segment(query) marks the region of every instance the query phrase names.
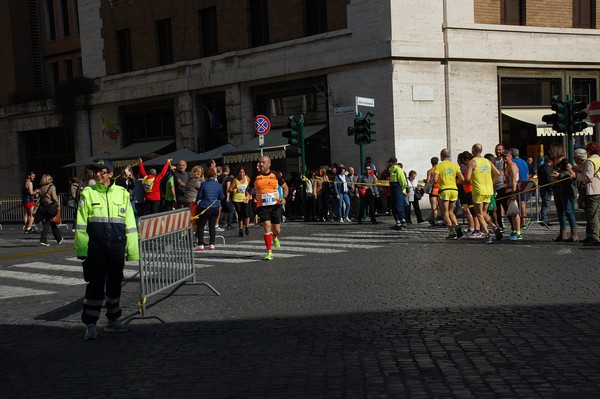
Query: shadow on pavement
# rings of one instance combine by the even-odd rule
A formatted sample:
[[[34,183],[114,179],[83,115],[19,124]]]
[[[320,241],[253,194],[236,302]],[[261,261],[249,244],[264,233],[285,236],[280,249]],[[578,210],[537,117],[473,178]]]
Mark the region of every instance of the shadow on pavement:
[[[83,341],[84,328],[11,325],[0,325],[0,369],[2,398],[50,397],[71,398],[94,397],[140,398],[155,397],[181,398],[270,397],[537,397],[597,397],[600,393],[600,322],[598,305],[572,305],[568,306],[508,307],[347,314],[294,318],[279,318],[159,324],[131,323],[132,332],[123,334],[101,334],[97,341]]]

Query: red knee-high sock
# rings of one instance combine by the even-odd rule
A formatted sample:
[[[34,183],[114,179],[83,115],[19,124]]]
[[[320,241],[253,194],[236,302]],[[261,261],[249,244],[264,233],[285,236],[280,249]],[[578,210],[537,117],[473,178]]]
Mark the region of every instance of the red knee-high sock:
[[[273,237],[272,233],[265,233],[263,237],[267,250],[270,251],[272,250],[272,245]]]

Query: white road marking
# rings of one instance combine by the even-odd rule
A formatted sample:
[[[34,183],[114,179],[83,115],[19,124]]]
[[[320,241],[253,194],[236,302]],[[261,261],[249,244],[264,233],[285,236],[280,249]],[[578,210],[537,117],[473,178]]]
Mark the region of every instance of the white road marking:
[[[42,295],[54,294],[57,292],[51,291],[34,289],[22,287],[6,286],[0,286],[0,299],[16,298],[29,296]]]
[[[258,251],[226,250],[221,247],[215,251],[211,251],[195,252],[195,255],[198,259],[199,255],[203,259],[209,259],[212,261],[217,258],[216,257],[220,255],[248,256],[258,256],[262,258],[266,255],[266,249]],[[279,254],[278,257],[282,258],[286,258],[300,256],[302,256],[298,254]],[[235,262],[239,260],[238,258],[231,258],[227,260]],[[273,249],[274,253],[277,252],[277,249]],[[209,256],[205,255],[210,252]]]
[[[32,262],[23,264],[13,265],[10,267],[26,268],[39,270],[46,271],[55,271],[78,272],[82,272],[81,266],[76,266],[60,265],[41,262]],[[124,277],[128,278],[132,277],[137,274],[137,271],[128,269],[124,269]]]
[[[86,282],[81,278],[74,278],[58,276],[54,275],[31,273],[14,271],[6,270],[0,270],[0,278],[4,278],[25,281],[48,284],[67,285],[82,285]]]
[[[332,249],[337,249],[341,248],[350,249],[370,249],[379,248],[386,245],[383,242],[382,245],[373,245],[349,243],[341,243],[332,241],[332,238],[330,238],[328,243],[324,242],[317,242],[311,241],[312,237],[308,237],[302,238],[302,241],[295,241],[300,239],[300,237],[287,237],[281,239],[281,247],[294,248],[295,246],[306,247],[311,247],[315,248],[322,247],[329,247]],[[262,241],[254,240],[252,241],[245,241],[246,243],[251,244],[256,244],[265,243]],[[275,248],[274,251],[278,251]]]
[[[324,253],[322,254],[330,253],[334,253],[347,252],[347,250],[342,249],[320,248],[311,248],[299,247],[287,246],[283,246],[277,249],[273,249],[274,252],[285,251],[301,252],[314,253]],[[256,249],[257,247],[256,245],[248,244],[229,244],[225,247],[229,248],[242,249]]]

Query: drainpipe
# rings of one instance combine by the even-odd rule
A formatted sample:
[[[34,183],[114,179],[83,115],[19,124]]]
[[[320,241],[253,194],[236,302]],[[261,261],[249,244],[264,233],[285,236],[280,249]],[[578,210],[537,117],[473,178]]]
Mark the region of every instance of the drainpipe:
[[[452,154],[451,137],[450,111],[449,90],[449,73],[448,58],[449,60],[448,51],[448,40],[447,36],[448,16],[447,12],[448,6],[448,0],[443,0],[443,23],[442,27],[443,31],[444,47],[444,56],[443,60],[444,68],[444,81],[446,121],[446,134],[447,142],[446,146]]]

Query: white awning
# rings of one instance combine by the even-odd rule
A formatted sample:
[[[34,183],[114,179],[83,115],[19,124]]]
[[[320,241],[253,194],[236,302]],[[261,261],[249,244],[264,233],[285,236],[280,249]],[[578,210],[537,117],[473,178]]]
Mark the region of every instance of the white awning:
[[[545,115],[552,114],[554,111],[544,108],[525,108],[521,109],[503,109],[502,114],[514,119],[516,119],[529,124],[536,125],[537,136],[564,136],[564,133],[559,133],[553,130],[552,126],[542,121],[542,117]],[[594,131],[594,124],[587,121],[588,127],[582,131],[574,134],[575,136],[584,135],[593,135]]]
[[[287,128],[282,128],[278,129],[272,129],[264,137],[263,154],[273,159],[281,159],[287,156],[286,151],[288,145],[288,139],[282,136],[282,132],[291,129]],[[233,151],[227,153],[223,153],[223,158],[225,164],[245,162],[256,161],[260,158],[260,148],[258,143],[259,137],[255,137],[247,143],[237,148]],[[305,139],[317,133],[326,128],[326,125],[312,125],[304,127],[304,137]]]

